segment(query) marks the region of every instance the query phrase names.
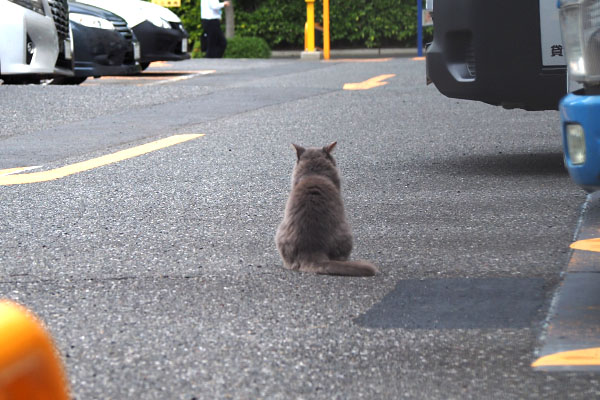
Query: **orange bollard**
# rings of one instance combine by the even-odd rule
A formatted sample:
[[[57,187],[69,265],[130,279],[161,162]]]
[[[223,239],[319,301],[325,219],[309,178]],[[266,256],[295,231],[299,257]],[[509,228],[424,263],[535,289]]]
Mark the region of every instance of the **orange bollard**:
[[[62,363],[51,338],[44,328],[41,322],[26,308],[11,301],[0,300],[0,400],[65,400],[69,399],[66,377]]]
[[[315,25],[315,21],[314,6],[315,0],[305,0],[307,8],[307,18],[305,28],[305,51],[310,52],[315,52],[315,31],[314,33]]]
[[[325,60],[330,60],[330,24],[329,13],[330,15],[329,8],[329,0],[323,0],[323,55]]]

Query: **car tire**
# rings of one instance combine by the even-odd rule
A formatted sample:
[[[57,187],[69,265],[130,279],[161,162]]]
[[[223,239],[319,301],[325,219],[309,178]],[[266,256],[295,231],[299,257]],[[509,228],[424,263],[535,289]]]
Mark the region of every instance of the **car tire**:
[[[87,78],[86,76],[82,77],[72,77],[60,76],[58,77],[54,77],[50,82],[50,84],[55,85],[78,85],[84,82]]]
[[[23,76],[16,75],[12,76],[4,76],[0,77],[0,78],[3,82],[3,84],[12,85],[38,84],[40,83],[40,78],[29,76]]]

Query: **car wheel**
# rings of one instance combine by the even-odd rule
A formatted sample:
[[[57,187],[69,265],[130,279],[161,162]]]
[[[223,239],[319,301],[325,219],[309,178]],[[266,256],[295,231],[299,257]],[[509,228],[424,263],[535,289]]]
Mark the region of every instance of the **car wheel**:
[[[142,70],[146,70],[150,64],[150,62],[142,62],[144,63],[140,63],[140,67],[141,65]]]
[[[78,85],[85,81],[87,78],[86,76],[80,77],[75,77],[57,76],[59,77],[54,77],[50,82],[50,84],[55,85]]]
[[[0,77],[4,84],[24,85],[27,84],[38,84],[40,83],[40,79],[35,77],[29,76],[20,76],[17,75],[13,76],[4,76]]]

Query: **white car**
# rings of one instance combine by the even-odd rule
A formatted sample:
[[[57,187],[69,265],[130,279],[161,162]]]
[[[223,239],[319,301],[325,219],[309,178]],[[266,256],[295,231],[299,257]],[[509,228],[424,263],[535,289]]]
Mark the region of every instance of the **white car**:
[[[134,33],[140,43],[141,53],[140,64],[144,70],[152,61],[176,61],[190,58],[188,51],[188,34],[185,30],[179,17],[167,8],[143,0],[74,0],[78,2],[90,5],[107,10],[126,20],[128,25]]]
[[[35,83],[44,78],[50,78],[57,75],[72,76],[72,43],[70,37],[68,14],[68,8],[66,0],[0,0],[0,66],[0,79],[5,83]]]

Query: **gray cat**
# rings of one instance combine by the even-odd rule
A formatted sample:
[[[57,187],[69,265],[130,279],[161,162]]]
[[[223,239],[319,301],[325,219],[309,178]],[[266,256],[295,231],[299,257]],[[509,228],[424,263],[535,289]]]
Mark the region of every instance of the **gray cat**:
[[[320,274],[359,276],[372,276],[378,272],[377,267],[366,261],[347,261],[352,249],[352,236],[350,228],[346,221],[340,189],[340,179],[335,161],[331,154],[337,142],[321,148],[305,148],[294,144],[297,154],[297,161],[292,177],[292,189],[286,205],[284,218],[277,230],[275,240],[285,267],[289,269]]]

